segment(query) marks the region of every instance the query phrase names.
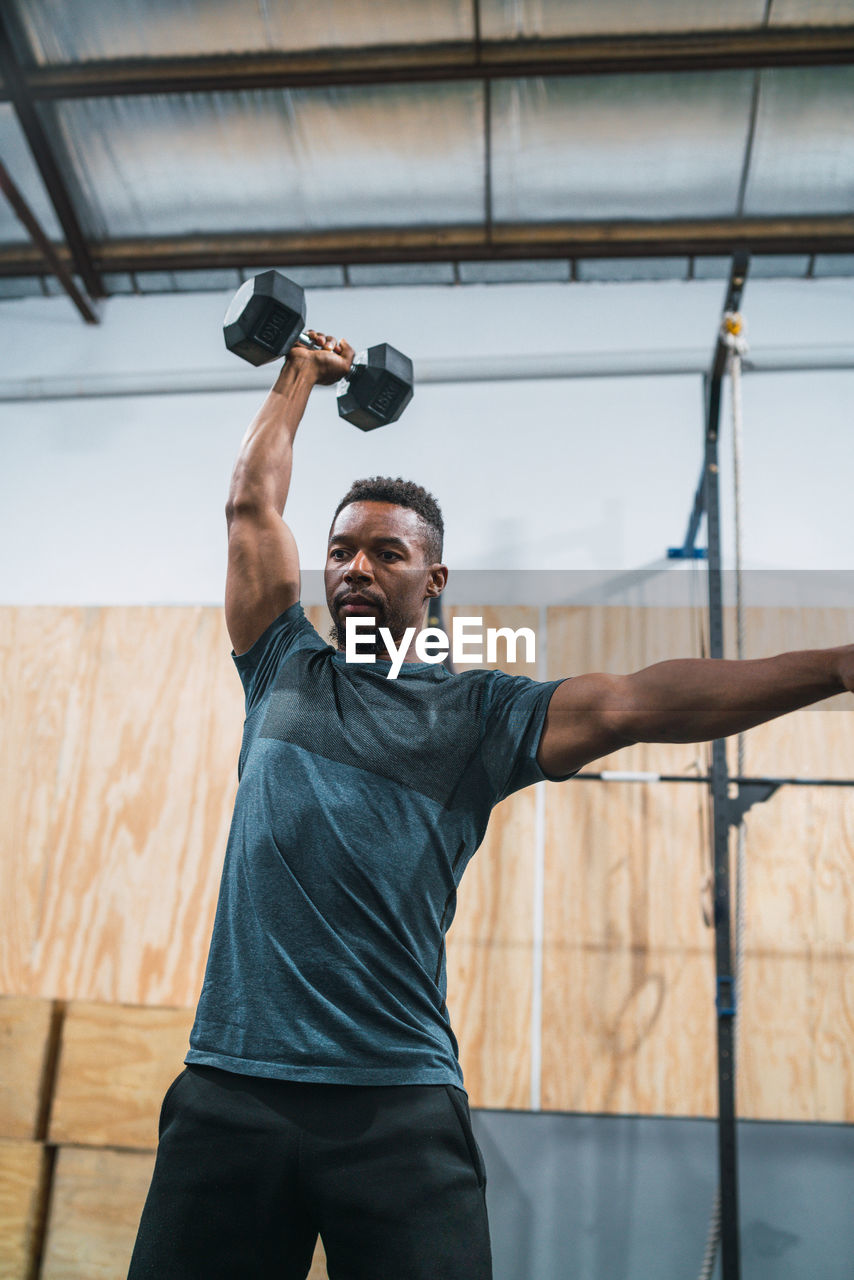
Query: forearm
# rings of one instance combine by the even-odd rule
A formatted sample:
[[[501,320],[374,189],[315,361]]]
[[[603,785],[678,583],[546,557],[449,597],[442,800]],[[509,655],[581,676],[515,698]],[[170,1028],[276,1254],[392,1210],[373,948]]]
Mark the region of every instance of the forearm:
[[[274,385],[244,437],[232,476],[228,500],[228,510],[273,507],[282,515],[289,490],[292,465],[293,442],[316,379],[308,362],[287,360],[284,364]]]
[[[836,648],[793,652],[765,659],[736,661],[707,659],[676,660],[659,663],[626,677],[619,698],[624,704],[621,719],[626,737],[638,742],[694,742],[726,737],[846,690],[854,654],[854,645]]]

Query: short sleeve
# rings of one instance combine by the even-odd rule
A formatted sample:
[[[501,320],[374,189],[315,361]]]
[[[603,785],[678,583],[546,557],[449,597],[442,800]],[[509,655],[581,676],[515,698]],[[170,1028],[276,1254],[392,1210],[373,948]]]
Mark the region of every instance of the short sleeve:
[[[539,766],[536,758],[548,706],[554,691],[562,681],[539,682],[523,676],[512,676],[499,671],[493,673],[485,701],[482,744],[481,749],[483,762],[495,792],[495,802],[528,785],[549,779]]]
[[[247,715],[266,693],[283,662],[303,648],[325,649],[325,645],[307,618],[300,602],[296,602],[271,623],[247,651],[239,655],[231,653],[244,687]]]

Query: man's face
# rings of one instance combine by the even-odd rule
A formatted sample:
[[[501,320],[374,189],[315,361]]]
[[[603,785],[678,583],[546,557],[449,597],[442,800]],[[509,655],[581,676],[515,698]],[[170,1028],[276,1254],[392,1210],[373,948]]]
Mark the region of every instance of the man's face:
[[[398,644],[407,627],[421,628],[425,600],[440,593],[447,575],[444,566],[427,564],[423,522],[414,510],[391,503],[375,501],[361,501],[344,506],[333,524],[328,544],[325,583],[327,603],[334,622],[338,648],[344,648],[346,617],[351,616],[374,617],[377,629],[387,627]]]

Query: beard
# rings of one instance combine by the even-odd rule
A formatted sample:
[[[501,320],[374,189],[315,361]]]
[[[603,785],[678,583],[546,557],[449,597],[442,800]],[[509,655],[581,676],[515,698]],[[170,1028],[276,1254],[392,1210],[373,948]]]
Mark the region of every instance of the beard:
[[[382,626],[390,631],[396,645],[399,645],[407,628],[413,625],[413,620],[403,609],[388,601],[385,605],[377,604],[374,619],[373,647],[370,643],[370,633],[360,635],[360,650],[366,653],[373,652],[378,659],[388,656],[379,630]],[[333,623],[328,634],[329,642],[340,651],[344,650],[346,642],[345,620],[334,608],[330,607]]]

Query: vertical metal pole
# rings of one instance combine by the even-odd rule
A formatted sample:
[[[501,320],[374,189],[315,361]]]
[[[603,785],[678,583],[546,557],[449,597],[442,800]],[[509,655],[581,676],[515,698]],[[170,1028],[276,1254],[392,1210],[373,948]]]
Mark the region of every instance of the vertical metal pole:
[[[710,784],[713,808],[714,869],[714,900],[719,1122],[719,1171],[722,1280],[740,1280],[740,1266],[735,1091],[734,1027],[736,990],[732,961],[730,899],[729,836],[731,811],[725,739],[713,742]],[[721,391],[728,350],[719,332],[710,374],[706,380],[705,499],[708,537],[708,579],[711,658],[722,658],[724,653],[718,446]],[[723,312],[738,311],[748,265],[746,251],[734,254]]]
[[[713,742],[710,781],[713,811],[714,873],[714,906],[718,1071],[718,1118],[722,1280],[739,1280],[740,1272],[735,1105],[734,1039],[735,985],[733,976],[730,915],[729,824],[729,781],[725,739]],[[706,509],[708,536],[708,578],[711,658],[723,658],[723,612],[720,531],[718,454],[718,421],[720,385],[715,396],[711,381],[707,379],[707,402],[709,406],[705,454]]]
[[[88,301],[76,286],[73,276],[55,250],[24,197],[0,160],[0,190],[6,198],[11,208],[28,232],[33,241],[85,321],[91,324],[98,324],[98,316]]]

